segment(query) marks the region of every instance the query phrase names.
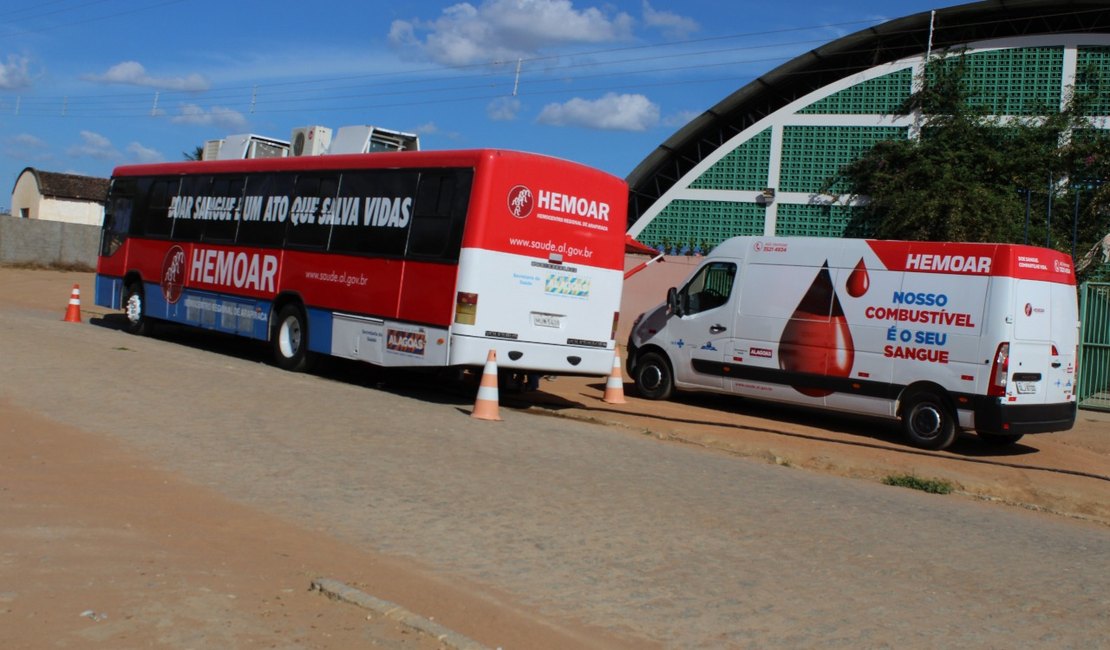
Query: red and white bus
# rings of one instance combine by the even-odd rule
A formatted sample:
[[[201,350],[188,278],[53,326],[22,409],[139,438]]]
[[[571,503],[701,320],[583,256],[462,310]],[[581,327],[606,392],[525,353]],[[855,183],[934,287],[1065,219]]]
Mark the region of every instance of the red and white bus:
[[[389,366],[480,366],[495,349],[500,368],[551,374],[605,375],[611,371],[623,276],[627,191],[624,180],[579,164],[529,153],[482,149],[171,163],[118,167],[112,176],[97,271],[95,304],[125,311],[130,332],[145,333],[153,321],[167,321],[270,341],[279,367],[300,371],[318,353]]]

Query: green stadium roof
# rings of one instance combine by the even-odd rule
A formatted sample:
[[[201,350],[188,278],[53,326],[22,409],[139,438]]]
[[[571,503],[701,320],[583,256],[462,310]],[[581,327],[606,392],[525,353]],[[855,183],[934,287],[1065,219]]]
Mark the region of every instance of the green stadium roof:
[[[629,209],[629,227],[670,188],[703,159],[743,130],[807,94],[845,77],[880,65],[923,54],[929,49],[932,24],[932,49],[941,50],[980,41],[1027,36],[1063,34],[1110,33],[1110,3],[1105,0],[989,0],[940,10],[920,13],[883,23],[836,40],[803,54],[749,83],[691,121],[668,139],[638,165],[626,178],[630,188]]]

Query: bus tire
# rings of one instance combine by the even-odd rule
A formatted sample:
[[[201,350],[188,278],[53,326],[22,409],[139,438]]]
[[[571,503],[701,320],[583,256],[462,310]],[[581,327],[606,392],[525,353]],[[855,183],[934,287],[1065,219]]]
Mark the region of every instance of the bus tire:
[[[935,450],[945,449],[956,439],[958,431],[952,410],[942,397],[931,391],[926,390],[910,394],[904,401],[901,414],[901,418],[903,433],[910,443],[919,448]]]
[[[1012,445],[1022,439],[1024,434],[1003,434],[979,432],[977,435],[982,441],[991,446],[1002,447]]]
[[[142,284],[137,282],[132,282],[125,287],[123,299],[123,308],[126,319],[125,332],[136,335],[147,335],[151,333],[152,325],[150,319],[146,314],[144,294]]]
[[[308,341],[307,322],[302,309],[297,304],[288,304],[281,308],[275,321],[272,341],[275,363],[282,369],[297,372],[301,372],[307,370],[310,364],[311,356],[307,349]]]
[[[638,393],[645,398],[655,400],[665,400],[670,398],[674,390],[673,374],[669,364],[664,356],[655,352],[649,352],[638,356],[633,376]]]

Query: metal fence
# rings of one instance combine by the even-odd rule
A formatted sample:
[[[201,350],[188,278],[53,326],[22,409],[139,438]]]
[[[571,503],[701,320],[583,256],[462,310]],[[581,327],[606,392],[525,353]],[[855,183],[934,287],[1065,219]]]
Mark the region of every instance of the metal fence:
[[[1076,394],[1080,408],[1110,411],[1110,283],[1102,282],[1086,282],[1080,286],[1080,304],[1081,338],[1079,353],[1079,376]]]

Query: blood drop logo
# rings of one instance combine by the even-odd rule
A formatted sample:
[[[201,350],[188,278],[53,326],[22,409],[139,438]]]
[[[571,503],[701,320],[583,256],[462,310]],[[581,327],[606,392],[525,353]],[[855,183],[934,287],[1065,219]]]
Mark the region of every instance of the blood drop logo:
[[[184,251],[179,245],[174,245],[167,252],[163,262],[161,280],[160,284],[164,298],[169,304],[176,304],[182,295],[186,256]]]
[[[508,207],[510,214],[516,218],[523,219],[529,216],[534,207],[534,193],[527,187],[523,185],[516,185],[508,192]]]

